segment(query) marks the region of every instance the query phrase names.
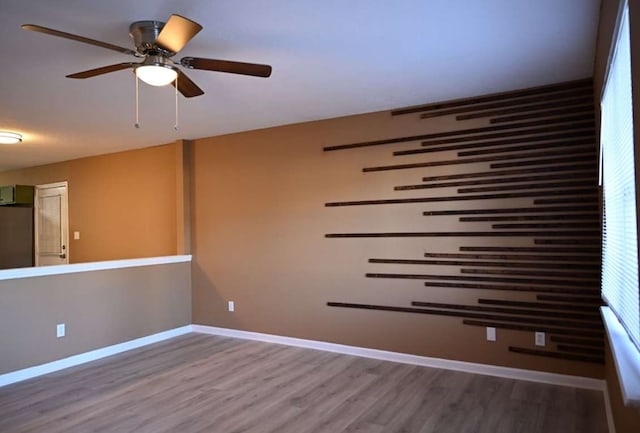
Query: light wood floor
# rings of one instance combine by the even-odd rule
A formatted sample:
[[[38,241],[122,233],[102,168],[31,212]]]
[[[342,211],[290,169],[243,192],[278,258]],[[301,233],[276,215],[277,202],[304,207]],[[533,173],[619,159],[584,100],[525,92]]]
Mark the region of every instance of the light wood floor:
[[[81,432],[138,432],[302,433],[313,432],[422,433],[503,432],[586,433],[607,431],[602,392],[547,385],[380,361],[272,344],[198,334],[188,335],[24,382],[0,388],[0,432],[28,432],[64,433]]]

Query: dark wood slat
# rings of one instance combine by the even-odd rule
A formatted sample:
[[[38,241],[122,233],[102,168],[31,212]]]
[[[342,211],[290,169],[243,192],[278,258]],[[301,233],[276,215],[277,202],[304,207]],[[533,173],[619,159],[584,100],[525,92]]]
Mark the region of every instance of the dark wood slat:
[[[509,346],[509,351],[517,353],[539,356],[575,361],[586,362],[591,363],[604,364],[604,357],[592,356],[579,355],[564,353],[553,352],[544,350],[523,348],[521,347]]]
[[[511,284],[492,284],[470,283],[464,283],[458,282],[454,283],[440,282],[430,282],[424,282],[424,287],[451,288],[458,289],[481,290],[504,291],[520,292],[543,293],[551,293],[565,295],[590,295],[599,291],[596,289],[581,289],[562,287],[540,287],[523,284],[525,285]]]
[[[424,211],[422,215],[429,216],[454,215],[468,215],[491,214],[533,213],[566,212],[587,212],[585,211],[599,212],[599,206],[596,204],[588,204],[590,205],[568,206],[531,207],[517,208],[506,208],[484,209],[469,209],[455,210],[433,211]]]
[[[495,267],[518,268],[549,269],[564,269],[568,270],[581,269],[593,270],[594,264],[556,263],[542,263],[520,262],[498,261],[493,262],[489,261],[450,260],[434,260],[412,259],[391,259],[369,258],[368,263],[385,264],[400,264],[423,265],[452,266],[478,266]]]
[[[545,165],[562,164],[576,162],[585,162],[590,161],[594,163],[598,162],[591,156],[587,155],[585,156],[566,157],[554,158],[550,158],[540,159],[521,161],[510,162],[494,163],[490,164],[490,168],[498,168],[521,167],[528,166]]]
[[[501,277],[472,276],[470,275],[449,275],[427,274],[411,274],[389,273],[366,273],[365,277],[370,278],[393,279],[405,279],[428,280],[479,282],[508,283],[514,283],[524,285],[554,286],[569,287],[583,287],[586,285],[584,281],[568,280],[542,279],[538,278],[523,278]],[[598,288],[586,289],[588,294],[598,290]]]
[[[452,253],[424,253],[424,257],[443,258],[455,258],[475,260],[526,261],[551,261],[586,262],[595,265],[601,264],[600,255],[591,255],[587,256],[581,255],[550,255],[538,254],[534,255],[530,254],[525,255],[521,254],[474,254]]]
[[[393,199],[367,200],[325,203],[325,207],[355,206],[364,205],[399,204],[425,203],[438,202],[502,199],[509,198],[518,198],[548,196],[574,196],[580,198],[583,202],[590,198],[594,200],[597,198],[597,190],[589,188],[587,189],[557,190],[549,191],[544,190],[533,192],[500,193],[492,194],[483,194],[460,196],[425,197],[415,198]]]
[[[593,164],[571,164],[567,165],[548,167],[537,167],[525,169],[516,169],[497,171],[493,170],[489,171],[469,173],[462,173],[449,175],[431,176],[422,178],[422,182],[443,181],[460,179],[479,178],[489,177],[494,178],[502,176],[519,175],[533,173],[554,173],[559,172],[588,171],[593,172],[594,168]]]
[[[385,311],[424,314],[454,317],[491,320],[520,323],[532,324],[537,324],[549,326],[557,326],[569,328],[594,329],[600,329],[603,325],[596,323],[571,321],[565,320],[548,319],[513,316],[507,316],[492,314],[457,311],[446,311],[434,309],[380,305],[353,303],[337,302],[327,302],[327,306],[333,307]]]
[[[395,186],[393,190],[405,190],[428,189],[449,187],[462,186],[487,185],[522,182],[546,181],[566,179],[569,177],[574,180],[577,179],[582,179],[586,181],[593,179],[594,185],[597,181],[591,170],[590,172],[585,171],[577,172],[573,174],[564,173],[558,174],[537,175],[529,176],[522,176],[498,178],[490,178],[479,180],[473,180],[433,183],[412,185]]]
[[[506,132],[493,132],[484,130],[472,132],[471,135],[465,134],[456,134],[455,131],[448,133],[438,133],[441,134],[448,134],[441,137],[433,137],[423,141],[420,146],[427,147],[445,144],[451,144],[469,142],[477,142],[483,140],[490,140],[504,138],[511,140],[518,136],[551,133],[566,131],[576,132],[584,130],[588,130],[590,135],[594,135],[595,125],[592,121],[569,124],[564,124],[549,126],[536,126],[532,128],[527,127],[510,129],[503,127],[499,129]],[[497,126],[490,126],[483,128],[475,128],[478,129],[494,128]]]
[[[596,356],[604,356],[604,348],[596,348],[575,346],[563,344],[557,344],[557,350],[563,352],[578,353]]]
[[[330,151],[345,150],[364,147],[394,144],[405,142],[421,140],[428,140],[447,137],[496,131],[501,131],[520,128],[526,128],[536,126],[545,126],[537,122],[523,122],[518,124],[504,125],[497,125],[485,127],[426,134],[385,139],[324,147],[323,151]],[[536,129],[535,132],[553,132],[571,129],[595,128],[593,121],[584,121],[571,124],[548,126]],[[506,137],[525,133],[525,132],[509,131],[508,133],[500,134],[492,134],[492,136],[486,136],[483,138],[491,138]],[[527,133],[534,133],[533,130],[527,130]]]
[[[585,145],[590,145],[595,148],[595,135],[584,139],[568,140],[551,142],[522,145],[483,149],[458,152],[458,156],[462,157],[503,153],[519,151],[523,151],[545,149],[550,149],[558,147],[566,148],[567,147]]]
[[[530,119],[546,117],[565,116],[570,113],[588,113],[594,117],[594,109],[593,104],[590,105],[576,106],[569,108],[564,108],[556,110],[550,110],[514,115],[497,117],[490,120],[491,125],[492,124],[519,121]]]
[[[592,314],[587,314],[551,311],[545,311],[526,309],[476,306],[444,303],[413,301],[411,306],[439,309],[465,311],[482,312],[530,316],[559,318],[563,318],[593,322],[602,323],[598,313]]]
[[[531,252],[536,253],[550,253],[554,254],[559,253],[592,254],[601,254],[601,248],[581,247],[582,248],[565,247],[508,247],[486,246],[462,246],[458,249],[461,251],[478,252],[506,252],[529,253]]]
[[[604,339],[585,339],[581,338],[552,335],[550,337],[550,341],[558,343],[562,343],[576,345],[593,347],[604,348]]]
[[[504,329],[518,330],[520,331],[545,332],[550,334],[580,336],[590,338],[603,338],[603,332],[588,331],[584,331],[569,329],[556,328],[545,326],[533,326],[513,324],[504,323],[493,321],[483,321],[466,319],[462,321],[464,325],[486,327],[492,327]]]
[[[599,306],[604,304],[598,292],[593,294],[593,295],[588,297],[580,296],[573,296],[551,295],[537,295],[536,299],[543,301],[565,302],[574,303],[579,303],[594,304]]]
[[[514,98],[549,93],[556,91],[574,90],[583,88],[585,92],[592,91],[592,79],[579,80],[563,83],[549,85],[520,90],[495,93],[483,96],[458,99],[450,101],[429,104],[413,107],[408,107],[391,111],[392,116],[408,114],[431,110],[435,110],[460,106],[477,103],[489,102],[506,98]]]
[[[466,217],[460,217],[459,222],[492,222],[515,221],[564,221],[589,220],[600,221],[600,215],[597,213],[592,213],[588,214],[564,214],[542,215],[521,215],[499,216]]]
[[[429,167],[454,165],[475,163],[482,162],[505,161],[517,160],[541,157],[553,157],[567,155],[586,155],[595,160],[596,154],[592,146],[584,146],[575,150],[575,148],[550,151],[530,152],[516,154],[502,155],[496,155],[487,157],[461,158],[450,160],[430,161],[415,163],[397,164],[381,166],[366,167],[361,170],[364,172],[370,172],[407,169]]]
[[[481,298],[477,300],[479,304],[490,305],[510,306],[514,307],[538,309],[553,310],[592,312],[597,315],[599,315],[599,311],[597,306],[589,305],[575,305],[560,303],[538,302],[518,301],[499,299],[489,299]]]
[[[580,272],[568,270],[565,272],[556,271],[524,270],[502,269],[463,268],[459,271],[464,274],[500,275],[526,276],[537,277],[554,277],[567,278],[573,280],[581,279],[586,280],[583,284],[588,282],[599,283],[600,279],[600,272]]]
[[[582,201],[579,196],[574,198],[558,199],[538,199],[534,200],[534,205],[552,205],[563,204],[584,203],[585,201],[583,197]],[[598,203],[598,200],[595,200],[594,203]]]
[[[542,231],[462,231],[457,232],[368,232],[346,233],[333,233],[325,234],[325,238],[400,238],[423,237],[521,237],[544,236],[550,237],[553,236],[567,236],[567,232],[551,231],[548,232]],[[580,236],[598,236],[599,232],[587,231],[576,231],[571,231],[571,235]],[[595,244],[599,242],[596,238]]]
[[[528,104],[551,101],[557,101],[557,106],[563,105],[563,100],[577,97],[587,95],[591,93],[585,89],[574,89],[558,93],[552,93],[539,96],[535,96],[524,98],[504,100],[505,101],[482,104],[474,104],[455,108],[435,110],[421,114],[419,118],[424,119],[462,113],[473,113],[492,109],[508,107],[516,107]]]
[[[580,129],[575,131],[551,134],[546,134],[527,135],[522,138],[523,133],[515,134],[518,138],[512,135],[499,134],[501,138],[505,136],[509,138],[503,139],[486,141],[482,138],[474,140],[470,137],[459,138],[453,143],[440,143],[442,140],[421,143],[422,148],[394,151],[393,155],[398,156],[419,154],[455,150],[459,150],[485,148],[502,148],[502,146],[511,146],[524,143],[534,143],[541,144],[549,142],[558,143],[558,142],[577,143],[582,143],[587,144],[595,140],[595,129]]]
[[[537,245],[596,245],[600,244],[601,240],[599,239],[535,239],[534,242]]]
[[[528,224],[522,223],[500,224],[492,224],[492,229],[534,229],[532,228],[541,229],[582,229],[587,228],[600,229],[601,225],[599,221],[595,222],[582,222],[560,223],[534,223]]]
[[[583,180],[577,181],[554,182],[531,183],[511,185],[504,185],[484,187],[476,187],[460,188],[456,191],[461,194],[485,192],[491,192],[506,191],[538,189],[553,188],[583,187],[588,186],[597,187],[596,178],[592,182]]]
[[[476,113],[466,114],[456,116],[456,120],[467,120],[479,118],[498,116],[503,115],[520,113],[553,108],[560,106],[589,105],[593,108],[593,98],[591,94],[583,97],[577,97],[560,101],[548,102],[533,104],[502,109],[490,110]]]

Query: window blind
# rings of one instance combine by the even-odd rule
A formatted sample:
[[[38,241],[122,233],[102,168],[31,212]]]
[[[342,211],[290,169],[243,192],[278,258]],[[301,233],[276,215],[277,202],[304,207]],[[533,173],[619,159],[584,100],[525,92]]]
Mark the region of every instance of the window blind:
[[[633,125],[632,88],[628,7],[625,5],[618,28],[617,37],[611,58],[601,103],[601,135],[603,194],[604,199],[603,222],[603,239],[602,290],[603,296],[626,330],[636,347],[640,348],[640,311],[638,277],[638,260]]]

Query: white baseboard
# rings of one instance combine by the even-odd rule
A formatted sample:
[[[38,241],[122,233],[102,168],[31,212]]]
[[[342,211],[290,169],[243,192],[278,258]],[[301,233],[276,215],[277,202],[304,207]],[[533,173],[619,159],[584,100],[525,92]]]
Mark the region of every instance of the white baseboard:
[[[604,380],[576,376],[512,368],[421,356],[353,346],[290,337],[224,328],[200,325],[192,325],[193,332],[203,333],[301,347],[376,359],[401,363],[459,371],[492,376],[558,385],[605,391],[606,385]]]
[[[130,350],[192,332],[192,325],[187,325],[182,327],[169,330],[140,338],[83,353],[40,365],[0,375],[0,387],[64,369]]]

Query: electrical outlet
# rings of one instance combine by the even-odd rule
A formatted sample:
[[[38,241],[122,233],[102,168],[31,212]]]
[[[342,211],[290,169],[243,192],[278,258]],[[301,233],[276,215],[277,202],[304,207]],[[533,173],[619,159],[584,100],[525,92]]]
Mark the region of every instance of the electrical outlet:
[[[235,306],[234,301],[228,301],[228,311],[230,312],[234,312],[235,310]]]
[[[78,231],[74,231],[74,240],[79,240],[80,238],[80,232]]]
[[[60,324],[57,324],[56,329],[56,337],[59,338],[65,337],[66,332],[66,328],[64,323]]]
[[[538,346],[544,346],[546,345],[545,338],[545,333],[543,332],[535,332],[535,344]]]
[[[494,327],[487,327],[486,330],[486,337],[487,341],[496,341],[496,328]]]

